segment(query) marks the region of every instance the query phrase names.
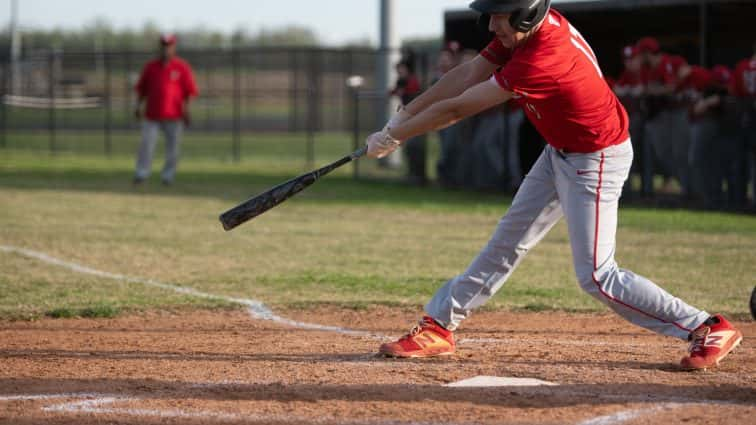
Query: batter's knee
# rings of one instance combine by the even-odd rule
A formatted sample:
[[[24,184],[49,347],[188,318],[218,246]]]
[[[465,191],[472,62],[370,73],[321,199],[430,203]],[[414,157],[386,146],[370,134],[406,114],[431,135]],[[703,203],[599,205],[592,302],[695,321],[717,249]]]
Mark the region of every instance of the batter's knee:
[[[603,294],[610,292],[609,288],[617,279],[619,271],[616,264],[612,264],[598,270],[588,269],[588,268],[576,272],[579,285],[584,291],[595,297],[603,300]]]
[[[577,279],[580,286],[583,290],[589,293],[592,293],[597,290],[598,284],[597,286],[597,281],[594,276],[592,270],[588,272],[577,273]]]

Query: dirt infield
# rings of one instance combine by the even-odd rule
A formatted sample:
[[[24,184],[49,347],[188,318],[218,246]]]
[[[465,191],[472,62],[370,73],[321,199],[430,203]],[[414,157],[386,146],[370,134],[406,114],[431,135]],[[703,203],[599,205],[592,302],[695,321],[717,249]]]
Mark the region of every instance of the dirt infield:
[[[244,311],[186,313],[182,314],[154,313],[114,319],[74,319],[27,322],[0,322],[0,424],[178,423],[329,424],[578,424],[585,425],[683,423],[746,424],[756,415],[756,352],[748,336],[756,334],[756,323],[738,323],[746,336],[742,345],[720,368],[707,372],[680,372],[675,365],[685,351],[685,344],[628,325],[612,315],[580,315],[561,313],[480,313],[468,320],[458,334],[459,354],[451,358],[405,361],[381,358],[374,355],[380,341],[401,334],[418,318],[418,312],[380,308],[364,311],[339,310],[283,311],[279,315],[296,320],[367,331],[372,335],[362,336],[295,328],[274,322],[254,319]],[[444,385],[478,376],[535,378],[559,384],[555,386],[450,388]]]

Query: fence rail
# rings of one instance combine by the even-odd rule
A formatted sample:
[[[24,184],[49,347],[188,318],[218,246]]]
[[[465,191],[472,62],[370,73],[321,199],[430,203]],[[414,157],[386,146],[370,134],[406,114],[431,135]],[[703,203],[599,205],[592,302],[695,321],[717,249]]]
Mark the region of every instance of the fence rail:
[[[193,131],[227,135],[230,142],[225,148],[236,161],[243,156],[244,138],[253,133],[281,133],[302,134],[307,140],[307,160],[312,160],[316,135],[329,132],[350,132],[376,128],[378,119],[386,108],[388,96],[359,97],[346,83],[351,76],[361,76],[362,86],[358,89],[376,93],[378,60],[389,52],[372,49],[334,49],[304,48],[286,49],[261,47],[220,50],[183,50],[178,54],[193,67],[200,94],[191,107]],[[17,146],[21,141],[8,135],[26,132],[45,133],[49,140],[46,148],[53,152],[63,150],[76,151],[67,139],[101,133],[103,154],[112,154],[115,133],[137,129],[138,123],[133,114],[136,98],[134,87],[144,64],[153,57],[155,53],[128,51],[91,52],[43,51],[26,53],[17,66],[19,73],[11,82],[9,62],[0,63],[0,98],[0,146]],[[419,54],[419,75],[427,78],[429,73],[426,54]],[[362,115],[354,120],[355,109]],[[356,123],[362,126],[356,130],[351,127]],[[44,148],[36,143],[36,149]]]

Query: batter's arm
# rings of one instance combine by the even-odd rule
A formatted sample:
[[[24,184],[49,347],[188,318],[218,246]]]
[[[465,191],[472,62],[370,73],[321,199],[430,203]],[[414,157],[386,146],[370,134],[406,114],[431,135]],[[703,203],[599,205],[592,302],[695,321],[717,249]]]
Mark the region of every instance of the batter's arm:
[[[488,79],[499,66],[491,63],[479,54],[473,59],[465,63],[459,65],[443,75],[439,81],[407,105],[404,108],[408,114],[414,116],[426,110],[432,105],[444,100],[454,98],[461,95],[466,90]]]
[[[403,141],[431,131],[447,127],[462,119],[471,116],[507,101],[513,97],[513,93],[504,89],[493,79],[487,79],[469,88],[458,96],[435,102],[418,114],[394,128],[390,129],[390,136],[396,140]]]

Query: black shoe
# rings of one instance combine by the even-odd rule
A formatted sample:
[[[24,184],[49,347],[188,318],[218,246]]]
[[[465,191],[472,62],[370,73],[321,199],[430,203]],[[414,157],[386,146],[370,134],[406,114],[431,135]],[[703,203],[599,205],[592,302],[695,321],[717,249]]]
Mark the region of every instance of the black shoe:
[[[132,184],[135,186],[141,185],[145,180],[144,178],[136,177],[133,178]]]
[[[162,185],[165,186],[172,186],[173,182],[174,181],[168,180],[162,180]]]

